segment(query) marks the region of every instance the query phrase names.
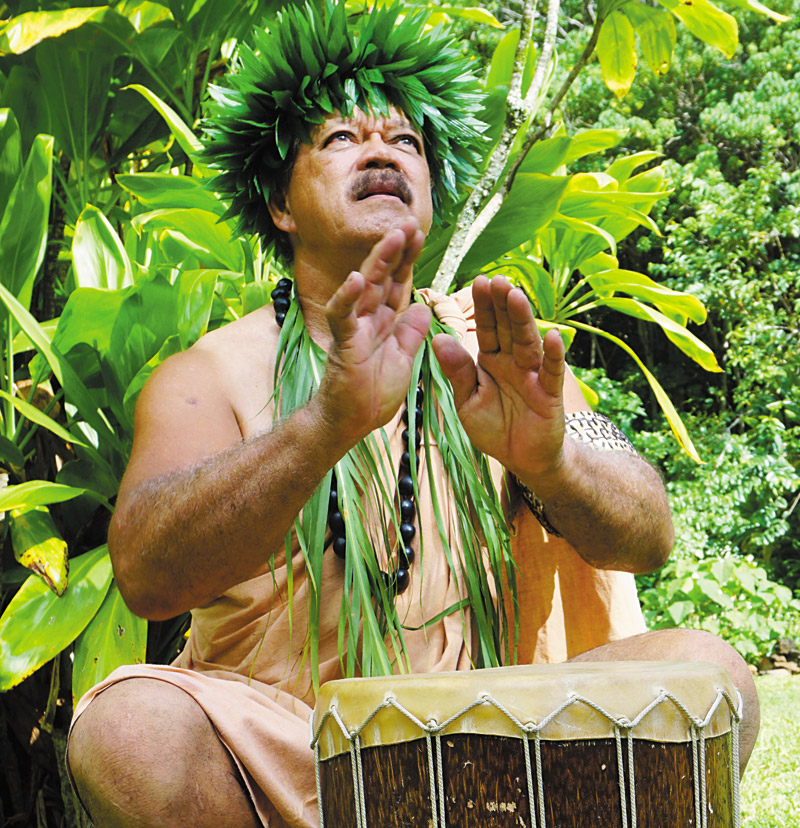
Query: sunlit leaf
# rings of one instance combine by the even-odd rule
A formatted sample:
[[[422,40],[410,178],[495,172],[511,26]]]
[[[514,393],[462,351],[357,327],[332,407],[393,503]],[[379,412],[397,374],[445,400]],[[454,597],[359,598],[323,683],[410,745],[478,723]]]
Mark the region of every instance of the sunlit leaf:
[[[114,290],[133,284],[133,277],[131,263],[118,235],[114,231],[105,215],[93,205],[87,205],[81,213],[76,224],[72,248],[73,265],[77,286],[84,288],[106,288]]]
[[[69,585],[63,597],[57,597],[37,575],[31,575],[13,597],[0,618],[0,692],[8,690],[21,682],[68,646],[86,627],[99,608],[111,584],[112,572],[106,544],[70,560],[71,575]]]
[[[101,605],[94,617],[76,640],[72,676],[73,704],[77,702],[90,688],[104,679],[118,666],[143,663],[145,659],[147,639],[147,621],[133,614],[124,602],[116,584],[113,580]]]
[[[0,217],[2,216],[13,188],[19,177],[22,169],[22,150],[21,135],[17,120],[11,109],[3,108],[0,112]]]
[[[21,484],[9,486],[4,489],[0,490],[0,512],[15,509],[29,509],[34,507],[67,501],[84,494],[93,494],[85,489],[72,487],[44,480],[33,480]]]
[[[151,91],[141,84],[133,84],[124,88],[135,90],[145,97],[161,115],[167,123],[180,146],[188,156],[193,157],[199,151],[201,146],[199,141],[190,128],[171,107]]]
[[[678,0],[659,0],[657,1],[684,23],[691,33],[704,42],[719,49],[729,58],[733,56],[738,46],[738,25],[736,19],[725,12],[708,0],[692,0],[691,4]]]
[[[702,463],[685,426],[673,404],[661,385],[632,348],[621,339],[605,330],[581,322],[571,321],[572,325],[578,329],[594,333],[613,342],[629,354],[636,363],[650,386],[679,444],[694,461]]]
[[[0,388],[0,398],[10,401],[19,412],[32,422],[45,428],[69,444],[84,444],[82,440],[69,432],[59,423],[39,409],[25,400],[17,396],[13,397]]]
[[[97,8],[71,8],[58,11],[46,11],[28,12],[9,19],[0,26],[0,56],[10,54],[21,54],[47,38],[54,38],[79,27],[90,20],[101,20],[109,10],[106,6]]]
[[[642,165],[661,157],[661,153],[653,151],[645,151],[618,158],[607,168],[606,173],[615,179],[621,184],[627,182],[635,169]]]
[[[452,17],[457,17],[479,23],[483,23],[502,30],[503,26],[487,9],[479,7],[470,7],[436,6],[435,10]]]
[[[627,134],[627,129],[592,129],[579,132],[572,136],[573,142],[566,156],[565,163],[569,163],[585,156],[609,149],[619,144]]]
[[[597,42],[597,52],[604,80],[608,88],[618,97],[623,97],[629,90],[634,80],[637,60],[636,55],[634,30],[628,18],[621,11],[613,11],[603,22]]]
[[[53,139],[49,136],[39,135],[35,140],[29,155],[8,199],[0,224],[0,280],[24,308],[29,308],[35,278],[44,258],[47,238],[51,193]]]
[[[667,337],[684,353],[709,372],[717,372],[721,371],[714,354],[708,346],[692,334],[685,328],[663,314],[635,299],[614,298],[600,301],[598,303],[643,320],[656,323],[664,332]]]
[[[748,11],[752,11],[766,16],[776,22],[781,23],[788,22],[791,18],[774,10],[769,8],[757,0],[726,0],[730,5]]]
[[[163,173],[138,173],[116,175],[116,182],[126,190],[137,197],[142,203],[151,208],[197,208],[220,216],[226,211],[224,203],[202,186],[201,182],[197,179],[183,175],[174,175]]]

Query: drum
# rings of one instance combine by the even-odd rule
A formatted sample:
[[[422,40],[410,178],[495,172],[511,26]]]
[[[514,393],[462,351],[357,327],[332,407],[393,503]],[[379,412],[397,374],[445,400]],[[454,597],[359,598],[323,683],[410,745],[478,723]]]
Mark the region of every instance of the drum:
[[[738,730],[742,701],[725,670],[716,665],[701,663],[649,662],[609,662],[515,667],[467,672],[333,681],[322,686],[310,723],[322,828],[589,828],[740,828]]]

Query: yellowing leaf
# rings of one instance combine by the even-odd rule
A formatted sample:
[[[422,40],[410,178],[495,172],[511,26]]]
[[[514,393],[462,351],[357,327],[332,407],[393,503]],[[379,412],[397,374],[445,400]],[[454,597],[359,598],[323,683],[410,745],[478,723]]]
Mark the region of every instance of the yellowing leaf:
[[[597,52],[606,86],[618,97],[623,97],[629,90],[634,80],[637,61],[636,55],[634,30],[628,18],[621,11],[613,11],[603,23],[597,42]]]
[[[689,0],[685,3],[678,0],[659,0],[660,4],[666,8],[687,26],[690,32],[704,42],[719,49],[729,58],[733,56],[738,46],[738,26],[735,19],[708,0]]]
[[[67,589],[68,562],[67,557],[67,545],[58,531],[47,508],[43,506],[28,510],[12,510],[9,514],[9,526],[15,557],[20,564],[39,575],[53,592],[60,597]]]
[[[661,75],[667,72],[670,66],[677,38],[676,26],[673,17],[665,11],[637,2],[630,2],[622,9],[634,26],[639,39],[640,46],[644,59],[656,75]]]

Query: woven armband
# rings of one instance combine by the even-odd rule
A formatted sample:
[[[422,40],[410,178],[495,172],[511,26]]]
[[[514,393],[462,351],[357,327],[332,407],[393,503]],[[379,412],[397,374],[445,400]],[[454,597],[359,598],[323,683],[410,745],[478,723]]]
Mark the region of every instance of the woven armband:
[[[597,451],[622,451],[640,456],[628,437],[605,415],[589,411],[579,411],[565,416],[565,434]],[[515,477],[515,481],[528,507],[547,533],[555,537],[562,537],[561,533],[552,526],[545,514],[544,504],[536,494]]]

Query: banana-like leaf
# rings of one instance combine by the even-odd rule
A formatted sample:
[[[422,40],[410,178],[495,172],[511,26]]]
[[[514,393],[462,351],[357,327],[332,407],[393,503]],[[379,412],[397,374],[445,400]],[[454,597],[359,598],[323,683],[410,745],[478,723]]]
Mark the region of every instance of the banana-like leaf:
[[[536,174],[518,174],[513,187],[496,216],[490,222],[464,259],[460,268],[461,272],[468,273],[476,271],[527,241],[550,222],[556,214],[563,195],[569,183],[569,176],[548,176]]]
[[[49,511],[46,507],[36,507],[32,509],[19,509],[11,510],[8,517],[10,533],[15,557],[20,564],[40,576],[47,585],[57,596],[62,597],[67,588],[69,566],[67,556],[67,545],[56,528]]]
[[[33,480],[17,485],[9,486],[4,489],[0,490],[0,511],[9,511],[15,509],[28,509],[40,506],[64,502],[84,494],[88,494],[105,502],[105,498],[87,489],[77,488],[43,480]]]
[[[512,77],[514,60],[520,34],[518,28],[513,28],[502,38],[495,49],[485,87],[487,91],[502,88],[508,89]],[[533,75],[536,59],[536,47],[535,40],[531,39],[521,81],[520,92],[523,98],[528,92]]]
[[[44,257],[47,237],[51,192],[53,139],[49,136],[39,135],[35,140],[29,155],[8,199],[0,224],[0,280],[25,308],[29,307],[35,278]]]
[[[591,129],[576,133],[573,137],[573,143],[570,148],[564,162],[568,164],[571,162],[591,154],[604,151],[613,147],[620,143],[627,134],[628,130],[624,129]]]
[[[722,51],[730,59],[735,53],[738,46],[738,25],[736,19],[725,12],[708,0],[692,0],[691,4],[678,0],[658,0],[658,2],[684,23],[691,33],[704,42]]]
[[[643,151],[627,156],[623,156],[615,160],[606,170],[606,174],[612,177],[621,185],[628,182],[634,170],[640,166],[661,157],[661,153],[654,151]]]
[[[1,108],[0,113],[0,217],[4,212],[11,192],[20,175],[22,168],[22,143],[20,130],[16,117],[10,108]]]
[[[137,197],[142,203],[151,208],[194,208],[209,212],[217,216],[222,216],[226,209],[225,205],[202,185],[198,179],[182,175],[178,176],[164,173],[139,173],[116,175],[116,182],[126,190]]]
[[[37,575],[31,575],[13,597],[0,618],[0,692],[8,690],[21,682],[68,646],[87,626],[102,603],[112,579],[112,571],[106,544],[70,560],[71,574],[70,583],[63,597],[57,597]]]
[[[135,90],[145,97],[166,121],[179,145],[189,157],[194,159],[201,146],[200,142],[189,127],[171,107],[151,91],[141,84],[133,84],[123,88]]]
[[[625,5],[622,10],[632,23],[636,31],[644,59],[656,75],[663,75],[669,70],[677,39],[677,32],[674,19],[668,12],[652,7],[640,2],[630,2]]]
[[[618,97],[623,97],[631,88],[635,75],[637,61],[634,30],[628,17],[619,10],[610,13],[602,25],[597,42],[597,52],[605,85]]]
[[[679,444],[689,456],[698,463],[703,462],[696,450],[686,428],[674,406],[663,388],[632,348],[622,340],[605,330],[580,322],[570,322],[578,329],[594,333],[613,342],[629,354],[639,367],[649,384]]]
[[[12,403],[17,410],[30,421],[45,428],[69,444],[86,445],[83,440],[67,431],[62,425],[35,406],[20,397],[13,397],[0,388],[0,398],[5,399]]]
[[[207,253],[207,260],[202,265],[240,272],[244,269],[244,257],[241,245],[232,236],[231,229],[227,223],[219,224],[215,215],[204,210],[192,209],[160,209],[136,216],[131,223],[138,232],[145,229],[173,238],[184,237],[190,244],[190,250]]]
[[[663,314],[635,299],[614,298],[598,301],[597,305],[604,305],[626,314],[640,319],[658,324],[662,329],[667,337],[684,353],[709,372],[721,372],[715,356],[708,346],[692,334],[684,327]]]
[[[90,688],[104,679],[119,666],[144,663],[147,639],[147,621],[133,614],[124,602],[116,584],[113,580],[101,605],[94,617],[76,640],[72,676],[73,704],[77,702]]]
[[[574,143],[573,138],[565,135],[555,137],[538,142],[528,153],[520,166],[519,171],[526,173],[537,173],[549,175],[555,173],[558,168],[564,165],[568,154]]]
[[[9,290],[0,283],[0,299],[9,311],[35,348],[46,359],[58,381],[63,385],[63,378],[60,363],[51,348],[51,338],[44,330],[26,308],[22,306]]]
[[[181,272],[179,283],[178,308],[179,317],[178,332],[182,351],[186,349],[196,342],[207,330],[212,307],[217,278],[222,271],[205,269]]]
[[[88,204],[81,213],[76,224],[72,248],[73,267],[77,286],[84,288],[105,288],[115,290],[131,285],[134,281],[131,263],[119,237],[104,214],[94,206]]]
[[[58,37],[83,25],[90,20],[99,21],[110,11],[107,6],[96,8],[70,8],[59,11],[46,11],[28,12],[9,19],[0,26],[0,56],[11,54],[22,54],[45,39]]]
[[[62,151],[78,165],[87,164],[102,133],[110,95],[112,68],[121,47],[116,43],[112,46],[104,36],[98,44],[98,33],[88,27],[68,32],[57,38],[44,40],[37,48],[35,54],[42,89],[47,97],[51,118],[51,129]]]
[[[687,318],[698,324],[705,322],[707,315],[705,307],[698,298],[688,293],[672,290],[656,282],[644,274],[626,270],[613,269],[596,273],[587,281],[602,297],[611,298],[614,292],[624,292],[636,298],[650,302],[667,315],[674,313],[685,319]]]

